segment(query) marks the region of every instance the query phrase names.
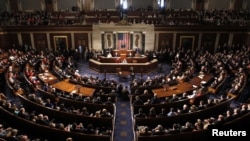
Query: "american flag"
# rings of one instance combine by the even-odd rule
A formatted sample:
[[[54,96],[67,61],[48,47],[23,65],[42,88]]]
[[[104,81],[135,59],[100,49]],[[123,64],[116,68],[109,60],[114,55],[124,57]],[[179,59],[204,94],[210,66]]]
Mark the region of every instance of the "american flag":
[[[118,34],[117,49],[121,49],[128,50],[129,48],[129,44],[130,46],[129,41],[129,33],[118,33]]]

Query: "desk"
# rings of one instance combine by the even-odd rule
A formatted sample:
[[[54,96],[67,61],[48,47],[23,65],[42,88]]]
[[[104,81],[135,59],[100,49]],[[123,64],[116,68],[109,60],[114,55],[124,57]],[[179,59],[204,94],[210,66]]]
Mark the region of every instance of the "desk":
[[[129,63],[133,63],[135,61],[138,63],[144,63],[148,62],[148,58],[147,56],[139,57],[123,57],[125,56],[121,57],[123,56],[119,57],[114,57],[108,58],[103,56],[99,56],[99,59],[101,63],[117,63],[117,61],[119,58],[121,62],[122,58],[126,58],[128,64]]]
[[[200,87],[200,83],[203,81],[209,82],[208,81],[213,77],[210,75],[204,75],[203,77],[197,76],[192,79],[188,82],[179,83],[179,84],[172,86],[169,87],[165,89],[166,88],[162,88],[154,89],[152,91],[157,94],[157,97],[165,97],[170,96],[174,94],[182,94],[182,93],[191,91]]]
[[[48,72],[44,72],[46,73],[42,73],[38,74],[38,78],[45,83],[51,84],[50,85],[54,83],[58,80],[57,77],[55,77],[52,73]]]
[[[105,69],[106,73],[116,73],[116,68],[121,68],[122,71],[129,71],[130,67],[133,67],[134,73],[147,73],[156,70],[158,67],[158,60],[156,59],[152,59],[154,60],[144,63],[104,63],[97,61],[93,59],[89,59],[89,68],[103,74]]]
[[[123,78],[127,78],[130,74],[130,72],[128,71],[121,71],[119,75]]]
[[[54,84],[52,86],[55,88],[69,93],[74,92],[78,94],[82,94],[81,95],[90,97],[93,96],[93,95],[95,91],[95,89],[81,86],[82,85],[76,85],[68,82],[70,81],[66,80],[68,79],[61,81]],[[80,91],[78,93],[78,89],[79,87]]]

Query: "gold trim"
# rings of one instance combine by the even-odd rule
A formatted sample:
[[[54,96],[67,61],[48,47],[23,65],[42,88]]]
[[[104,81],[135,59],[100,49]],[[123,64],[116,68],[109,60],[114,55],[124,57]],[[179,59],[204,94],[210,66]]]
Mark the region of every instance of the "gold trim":
[[[193,51],[194,47],[195,36],[181,36],[180,39],[180,43],[179,44],[181,49],[183,46],[184,41],[185,39],[187,43],[190,43],[191,40],[191,51]]]
[[[54,49],[56,50],[60,50],[58,43],[59,44],[61,43],[59,42],[64,43],[65,43],[65,46],[68,51],[68,37],[66,36],[53,36],[54,45]]]

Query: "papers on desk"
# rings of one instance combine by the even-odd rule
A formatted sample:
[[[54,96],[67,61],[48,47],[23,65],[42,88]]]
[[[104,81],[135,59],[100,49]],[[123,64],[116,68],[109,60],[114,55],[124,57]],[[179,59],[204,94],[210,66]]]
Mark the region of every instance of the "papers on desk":
[[[47,73],[44,73],[45,76],[49,76],[51,74]]]
[[[203,79],[205,75],[203,74],[202,74],[198,76],[200,79]]]
[[[199,82],[202,84],[206,84],[208,82],[204,81]]]

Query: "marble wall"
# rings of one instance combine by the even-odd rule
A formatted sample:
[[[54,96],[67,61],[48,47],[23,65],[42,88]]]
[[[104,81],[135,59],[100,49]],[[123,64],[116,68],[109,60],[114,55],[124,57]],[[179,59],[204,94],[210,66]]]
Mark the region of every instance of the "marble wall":
[[[154,25],[140,24],[124,25],[106,24],[99,24],[97,25],[93,25],[92,40],[93,49],[98,50],[102,50],[102,35],[103,35],[108,32],[109,33],[117,34],[119,32],[127,32],[131,34],[138,33],[142,33],[141,37],[144,42],[142,40],[141,49],[145,51],[148,50],[152,50],[154,49],[155,39]],[[130,47],[133,48],[135,47]]]

